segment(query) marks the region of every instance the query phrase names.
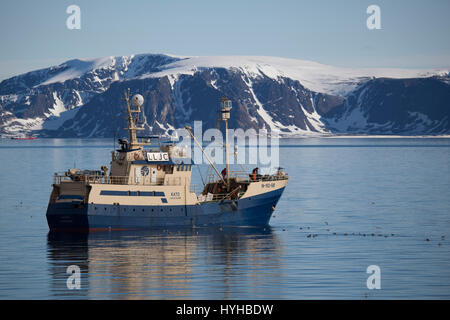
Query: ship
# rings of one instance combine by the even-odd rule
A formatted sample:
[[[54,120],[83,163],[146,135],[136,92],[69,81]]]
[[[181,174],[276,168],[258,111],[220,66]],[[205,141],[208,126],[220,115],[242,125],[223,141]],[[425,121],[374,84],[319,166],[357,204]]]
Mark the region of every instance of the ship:
[[[238,226],[258,227],[267,226],[278,202],[289,180],[288,174],[279,168],[272,174],[259,175],[257,167],[251,172],[231,172],[229,162],[228,123],[233,102],[225,97],[220,100],[219,119],[225,123],[225,142],[226,168],[220,172],[216,167],[195,137],[189,125],[184,128],[199,148],[213,170],[199,193],[191,185],[191,176],[194,162],[186,160],[186,152],[172,141],[162,141],[159,135],[140,136],[136,133],[145,128],[139,120],[144,100],[141,94],[135,94],[132,98],[129,92],[125,91],[124,98],[129,139],[118,139],[119,147],[111,152],[110,169],[105,165],[99,170],[81,170],[73,167],[62,173],[55,173],[46,216],[50,231],[81,231],[134,230],[161,228],[231,227]]]
[[[14,136],[16,137],[11,137],[12,140],[36,140],[36,137],[32,136]]]

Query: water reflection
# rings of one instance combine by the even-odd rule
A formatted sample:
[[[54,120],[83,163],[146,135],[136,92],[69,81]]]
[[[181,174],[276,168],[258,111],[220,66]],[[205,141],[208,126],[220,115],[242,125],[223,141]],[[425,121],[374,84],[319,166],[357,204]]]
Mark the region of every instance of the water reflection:
[[[281,297],[279,292],[266,292],[265,289],[270,282],[280,284],[281,252],[280,245],[275,235],[270,228],[230,228],[218,229],[203,228],[177,230],[109,232],[84,234],[48,233],[48,250],[49,272],[51,276],[51,293],[54,298],[139,299],[193,299],[207,297],[213,299],[264,297]],[[66,270],[69,265],[78,265],[81,270],[81,290],[69,290],[66,285],[67,276]]]

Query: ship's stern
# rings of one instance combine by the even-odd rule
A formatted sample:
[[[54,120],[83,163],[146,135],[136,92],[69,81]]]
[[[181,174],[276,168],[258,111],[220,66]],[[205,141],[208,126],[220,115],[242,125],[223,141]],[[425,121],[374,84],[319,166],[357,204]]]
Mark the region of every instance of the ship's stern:
[[[88,204],[86,200],[87,195],[85,186],[72,184],[70,185],[65,183],[63,184],[55,185],[54,184],[46,214],[47,221],[50,231],[86,231],[89,229],[88,220]]]

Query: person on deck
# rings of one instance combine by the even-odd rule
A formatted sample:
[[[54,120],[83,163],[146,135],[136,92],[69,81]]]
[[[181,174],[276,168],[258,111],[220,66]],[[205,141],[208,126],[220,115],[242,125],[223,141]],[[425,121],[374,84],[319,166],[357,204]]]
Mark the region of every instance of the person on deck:
[[[225,181],[227,173],[226,171],[226,168],[224,168],[221,172],[222,176]]]
[[[258,172],[258,167],[257,167],[253,169],[252,173],[252,177],[253,181],[256,181],[259,175]]]

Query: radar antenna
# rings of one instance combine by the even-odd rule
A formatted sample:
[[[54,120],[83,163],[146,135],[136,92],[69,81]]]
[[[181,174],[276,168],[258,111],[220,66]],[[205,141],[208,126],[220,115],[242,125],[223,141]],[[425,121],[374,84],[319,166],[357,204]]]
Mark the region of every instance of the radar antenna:
[[[144,98],[139,94],[134,95],[130,100],[130,92],[128,88],[128,92],[125,90],[125,96],[124,100],[126,101],[127,107],[127,115],[128,127],[124,129],[129,130],[130,144],[131,148],[135,148],[140,146],[140,145],[137,139],[136,130],[144,130],[143,126],[135,126],[138,121],[139,115],[141,111],[141,108],[144,102]],[[134,107],[134,108],[130,105],[130,101]],[[136,116],[133,114],[137,114]]]

